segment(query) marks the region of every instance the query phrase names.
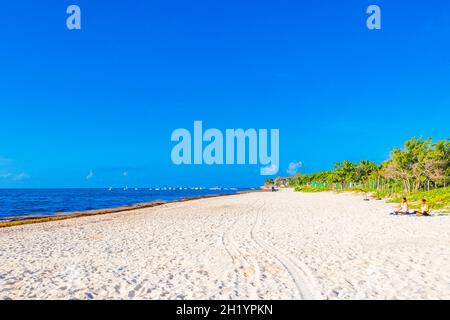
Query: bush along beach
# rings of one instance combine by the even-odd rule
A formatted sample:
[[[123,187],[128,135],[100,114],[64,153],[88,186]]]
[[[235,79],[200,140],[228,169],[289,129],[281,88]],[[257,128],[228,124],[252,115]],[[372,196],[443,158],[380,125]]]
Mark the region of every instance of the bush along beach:
[[[335,163],[333,170],[310,173],[299,173],[294,176],[287,178],[289,186],[300,192],[343,191],[353,191],[371,193],[373,197],[384,198],[397,203],[402,197],[407,196],[412,206],[419,206],[421,199],[426,198],[433,209],[450,212],[450,140],[440,140],[435,142],[430,138],[425,139],[414,137],[404,143],[403,148],[394,148],[390,153],[390,158],[380,164],[367,160],[352,162],[347,160]]]

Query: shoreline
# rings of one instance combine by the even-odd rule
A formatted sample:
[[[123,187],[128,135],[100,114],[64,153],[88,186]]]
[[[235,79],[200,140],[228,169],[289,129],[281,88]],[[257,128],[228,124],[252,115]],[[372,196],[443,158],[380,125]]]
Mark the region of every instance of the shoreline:
[[[32,216],[30,215],[11,217],[11,220],[5,221],[0,221],[0,229],[5,228],[23,225],[34,224],[48,222],[65,220],[79,218],[102,215],[131,211],[141,209],[150,208],[172,203],[178,203],[196,200],[244,194],[254,192],[268,192],[262,188],[258,190],[250,190],[240,191],[236,193],[228,194],[219,194],[207,195],[196,197],[186,197],[181,199],[170,201],[160,201],[156,200],[152,202],[123,206],[108,208],[91,210],[81,211],[76,211],[64,213],[57,213],[53,215]]]
[[[108,215],[87,216],[83,219],[72,219],[46,224],[40,223],[0,229],[0,244],[1,250],[0,278],[2,285],[1,299],[126,299],[179,300],[206,299],[217,300],[240,299],[260,300],[273,299],[329,299],[333,300],[398,299],[450,299],[450,250],[449,217],[438,216],[432,219],[412,216],[393,216],[388,214],[393,205],[380,201],[365,201],[362,195],[325,193],[296,193],[289,189],[278,192],[250,192],[232,197],[212,196],[198,201],[182,200],[151,208],[144,208]]]

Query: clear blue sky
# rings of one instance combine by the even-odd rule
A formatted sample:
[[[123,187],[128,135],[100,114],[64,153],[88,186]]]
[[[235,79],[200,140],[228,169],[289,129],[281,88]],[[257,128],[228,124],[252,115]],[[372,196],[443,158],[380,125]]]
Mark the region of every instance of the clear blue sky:
[[[174,166],[170,160],[171,132],[178,127],[191,128],[194,120],[201,120],[207,128],[280,128],[280,175],[284,175],[290,162],[302,161],[306,172],[331,168],[335,161],[369,159],[379,162],[386,159],[390,150],[412,136],[450,137],[450,4],[447,0],[405,1],[356,0],[286,1],[281,0],[173,1],[16,0],[2,2],[0,22],[0,187],[84,187],[182,185],[257,186],[266,178],[259,176],[259,166]],[[82,11],[82,31],[70,31],[65,27],[66,9],[69,4],[78,4]],[[382,31],[371,31],[366,28],[366,7],[376,3],[382,8]]]

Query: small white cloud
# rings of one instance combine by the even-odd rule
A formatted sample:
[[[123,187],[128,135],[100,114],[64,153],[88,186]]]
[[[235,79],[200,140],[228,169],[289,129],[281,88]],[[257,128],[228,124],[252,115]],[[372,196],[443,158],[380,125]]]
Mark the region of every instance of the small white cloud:
[[[127,177],[128,175],[128,171],[124,171],[123,174],[124,177]]]
[[[94,175],[94,173],[92,169],[91,168],[87,176],[86,177],[87,180],[90,180]]]
[[[261,168],[260,170],[260,174],[264,176],[268,176],[277,174],[279,169],[277,165],[273,164],[272,165],[266,166]]]
[[[29,179],[31,177],[27,174],[25,173],[21,173],[16,175],[15,175],[13,179],[16,181],[21,181]]]
[[[287,170],[285,171],[290,175],[295,175],[298,171],[298,169],[302,167],[302,162],[298,161],[300,162],[291,162],[289,165]]]
[[[3,179],[7,179],[15,181],[22,181],[30,178],[30,176],[26,173],[22,172],[24,173],[15,174],[8,172],[1,172],[0,174],[0,178]]]

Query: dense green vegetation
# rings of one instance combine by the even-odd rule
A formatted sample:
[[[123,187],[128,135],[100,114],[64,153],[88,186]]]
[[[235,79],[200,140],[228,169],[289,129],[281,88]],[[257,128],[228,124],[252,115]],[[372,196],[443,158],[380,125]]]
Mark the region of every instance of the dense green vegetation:
[[[345,191],[350,190],[354,191],[371,192],[375,197],[389,198],[396,202],[403,196],[408,196],[413,204],[423,198],[427,198],[434,209],[450,206],[450,190],[448,186],[450,181],[450,140],[441,140],[433,143],[432,139],[413,138],[405,142],[402,149],[395,148],[391,151],[389,159],[380,164],[365,160],[356,163],[346,160],[342,162],[335,163],[333,170],[323,171],[307,174],[301,173],[289,178],[289,185],[297,191],[309,192],[332,191]]]
[[[450,187],[440,188],[428,191],[421,191],[413,192],[407,195],[409,204],[413,208],[420,208],[421,199],[425,198],[428,200],[429,204],[432,209],[441,209],[445,208],[450,210]],[[401,196],[397,195],[396,197],[390,198],[390,201],[399,203],[401,200]]]

